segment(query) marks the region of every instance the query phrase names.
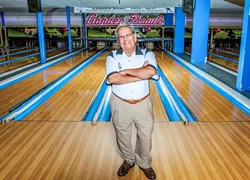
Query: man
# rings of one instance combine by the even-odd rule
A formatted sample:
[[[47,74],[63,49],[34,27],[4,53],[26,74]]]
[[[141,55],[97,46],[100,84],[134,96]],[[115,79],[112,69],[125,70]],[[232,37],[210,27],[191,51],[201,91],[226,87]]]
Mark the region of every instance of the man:
[[[156,175],[151,166],[152,164],[152,158],[150,154],[152,143],[152,134],[154,117],[153,116],[153,108],[152,99],[149,93],[149,78],[160,78],[156,72],[157,65],[154,53],[150,51],[136,47],[136,34],[134,29],[126,24],[122,24],[116,28],[115,34],[121,49],[117,51],[115,50],[108,55],[106,63],[107,83],[112,85],[112,93],[110,102],[111,106],[112,120],[116,134],[117,144],[124,162],[118,170],[117,174],[120,176],[125,176],[136,163],[149,179],[155,179]],[[132,150],[131,137],[132,125],[134,122],[137,133],[136,147],[135,152]]]

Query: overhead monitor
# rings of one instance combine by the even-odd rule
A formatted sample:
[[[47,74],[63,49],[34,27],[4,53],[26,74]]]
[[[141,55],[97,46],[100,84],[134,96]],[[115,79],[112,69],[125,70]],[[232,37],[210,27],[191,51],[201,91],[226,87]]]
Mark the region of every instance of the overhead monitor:
[[[28,8],[29,12],[31,13],[42,12],[41,0],[27,0]]]
[[[183,0],[182,3],[182,8],[184,13],[193,13],[193,6],[194,0]]]

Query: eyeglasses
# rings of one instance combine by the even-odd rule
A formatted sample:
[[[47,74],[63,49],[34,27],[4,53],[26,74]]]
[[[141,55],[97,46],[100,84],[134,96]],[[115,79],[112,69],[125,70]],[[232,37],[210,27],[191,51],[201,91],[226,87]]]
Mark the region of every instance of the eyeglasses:
[[[128,34],[123,36],[118,36],[119,40],[124,40],[126,38],[127,39],[131,39],[133,34],[135,33],[130,33],[132,34]]]

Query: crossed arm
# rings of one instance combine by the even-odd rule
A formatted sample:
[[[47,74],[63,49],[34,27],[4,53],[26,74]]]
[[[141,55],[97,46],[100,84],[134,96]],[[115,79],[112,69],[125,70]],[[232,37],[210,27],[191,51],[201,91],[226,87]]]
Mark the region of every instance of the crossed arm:
[[[145,80],[151,78],[156,72],[156,71],[153,67],[149,66],[146,66],[149,64],[145,63],[142,68],[131,69],[123,70],[118,73],[113,74],[108,77],[108,81],[112,84],[116,84],[117,85],[129,83],[139,81],[141,80]]]

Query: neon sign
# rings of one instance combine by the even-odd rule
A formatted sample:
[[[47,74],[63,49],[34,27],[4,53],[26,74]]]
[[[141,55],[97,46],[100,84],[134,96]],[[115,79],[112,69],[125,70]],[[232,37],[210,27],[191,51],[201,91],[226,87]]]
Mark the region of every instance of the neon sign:
[[[150,18],[144,17],[139,14],[134,14],[130,15],[130,24],[133,25],[162,25],[163,19],[164,21],[164,16],[162,15],[160,15],[154,18]]]
[[[123,18],[116,17],[116,15],[112,15],[112,16],[108,18],[106,17],[98,17],[98,14],[92,13],[91,15],[90,13],[86,21],[86,25],[102,26],[107,25],[118,25],[123,23],[125,19]]]
[[[86,25],[93,26],[117,26],[125,22],[125,17],[119,17],[115,15],[109,16],[111,17],[103,16],[99,16],[99,15],[95,13],[90,13],[92,14],[89,14],[86,21]],[[154,25],[155,26],[161,26],[164,21],[164,15],[162,15],[162,14],[155,17],[147,17],[143,16],[140,14],[131,14],[129,17],[128,23],[131,25],[143,26],[145,25],[150,26]]]

